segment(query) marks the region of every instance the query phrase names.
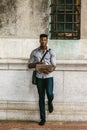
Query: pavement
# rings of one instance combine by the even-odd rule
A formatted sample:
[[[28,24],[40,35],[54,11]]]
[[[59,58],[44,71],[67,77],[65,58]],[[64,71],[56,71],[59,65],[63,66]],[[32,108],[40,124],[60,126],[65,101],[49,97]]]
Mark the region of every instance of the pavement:
[[[87,122],[45,122],[47,123],[43,126],[40,126],[39,127],[38,122],[30,121],[0,121],[0,130],[87,130]]]

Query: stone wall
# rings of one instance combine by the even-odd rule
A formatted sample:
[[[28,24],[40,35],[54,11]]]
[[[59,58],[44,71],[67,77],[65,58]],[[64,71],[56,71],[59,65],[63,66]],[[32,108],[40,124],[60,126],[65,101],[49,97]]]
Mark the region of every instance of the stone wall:
[[[81,39],[87,39],[87,23],[86,25],[87,17],[87,8],[86,10],[87,6],[87,1],[85,0],[84,1],[82,0],[81,3]]]
[[[39,34],[44,32],[47,33],[48,33],[48,13],[49,15],[48,6],[48,2],[50,1],[44,0],[13,0],[3,0],[5,1],[1,1],[0,8],[0,37],[4,37],[17,38],[38,38]]]
[[[51,0],[24,0],[26,1],[20,0],[2,0],[0,6],[0,37],[18,38],[30,38],[35,39],[33,38],[38,38],[39,34],[42,33],[48,33],[49,23],[49,1]],[[87,29],[86,25],[87,17],[86,13],[87,1],[85,0],[83,1],[81,1],[81,39],[86,39],[87,37]]]
[[[18,38],[14,39],[7,39],[1,38],[0,41],[0,58],[3,59],[27,59],[28,61],[31,51],[37,47],[39,47],[39,39],[16,39]],[[83,39],[79,40],[49,40],[48,42],[48,46],[53,49],[55,50],[56,54],[57,60],[86,60],[87,58],[87,41],[86,39]]]
[[[35,121],[39,121],[40,117],[39,116],[38,97],[38,94],[36,86],[31,83],[32,72],[32,68],[30,71],[27,67],[27,60],[13,60],[9,59],[11,60],[2,60],[0,64],[0,113],[0,120],[26,120],[30,121],[34,120]],[[54,108],[54,112],[50,114],[48,111],[47,101],[47,97],[46,100],[46,113],[47,121],[87,121],[87,79],[87,61],[75,60],[66,61],[61,60],[63,61],[59,61],[58,60],[56,69],[54,73],[54,102],[53,100]]]
[[[2,0],[0,7],[0,45],[0,78],[0,119],[4,120],[39,120],[38,96],[36,87],[33,85],[31,83],[32,70],[28,70],[27,66],[30,53],[33,49],[39,46],[39,40],[38,38],[40,33],[48,33],[49,6],[49,5],[47,0]],[[55,94],[54,103],[54,112],[51,114],[48,113],[47,98],[46,101],[46,110],[47,120],[60,121],[87,121],[87,79],[87,39],[87,35],[86,18],[87,20],[86,8],[87,3],[86,0],[81,1],[81,40],[49,40],[48,46],[55,50],[57,58],[57,65],[56,69],[54,73],[54,96]]]

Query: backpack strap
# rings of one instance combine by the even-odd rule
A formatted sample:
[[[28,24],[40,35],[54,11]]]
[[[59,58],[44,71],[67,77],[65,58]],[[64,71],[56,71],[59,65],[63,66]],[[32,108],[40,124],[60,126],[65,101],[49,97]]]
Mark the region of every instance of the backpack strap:
[[[44,59],[45,55],[52,49],[48,49],[50,50],[47,50],[41,59],[40,62]]]

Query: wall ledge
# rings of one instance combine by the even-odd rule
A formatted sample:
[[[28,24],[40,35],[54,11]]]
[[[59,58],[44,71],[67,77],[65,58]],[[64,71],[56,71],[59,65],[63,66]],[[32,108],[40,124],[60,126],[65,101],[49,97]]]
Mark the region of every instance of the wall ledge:
[[[69,70],[87,70],[87,60],[57,60],[57,63],[56,70],[66,70],[64,71]],[[8,69],[8,70],[12,69],[10,70],[16,70],[14,69],[19,70],[27,70],[28,68],[27,64],[28,66],[28,59],[0,59],[0,70],[6,69],[4,70]]]
[[[28,59],[24,58],[26,59],[21,58],[23,59],[20,58],[16,59],[18,58],[9,59],[11,58],[7,59],[0,59],[0,64],[3,63],[11,63],[16,64],[14,63],[21,64],[19,63],[27,64],[28,63]],[[87,64],[87,60],[57,60],[57,62],[56,60],[57,64]]]
[[[87,64],[87,60],[57,60],[57,64],[78,64],[76,65],[81,64]]]

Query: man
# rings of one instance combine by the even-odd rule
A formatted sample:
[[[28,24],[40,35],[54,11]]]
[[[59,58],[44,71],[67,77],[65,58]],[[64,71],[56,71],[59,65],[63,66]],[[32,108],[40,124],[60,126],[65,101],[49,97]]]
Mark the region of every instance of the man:
[[[56,59],[55,52],[51,49],[50,49],[47,47],[48,37],[46,34],[41,34],[40,37],[40,47],[39,47],[32,51],[32,53],[31,53],[29,62],[28,67],[31,68],[36,68],[37,63],[38,64],[42,64],[51,65],[51,66],[50,70],[45,68],[41,68],[39,72],[38,70],[36,75],[37,79],[37,86],[39,97],[39,104],[40,114],[41,122],[40,120],[39,125],[44,125],[46,121],[45,108],[45,90],[47,95],[48,101],[48,109],[50,113],[53,112],[53,102],[52,104],[53,98],[53,74],[52,76],[54,69],[55,71],[56,63]],[[44,57],[42,61],[41,60],[41,59],[45,53],[47,54],[44,56]],[[49,51],[46,53],[47,50]]]

